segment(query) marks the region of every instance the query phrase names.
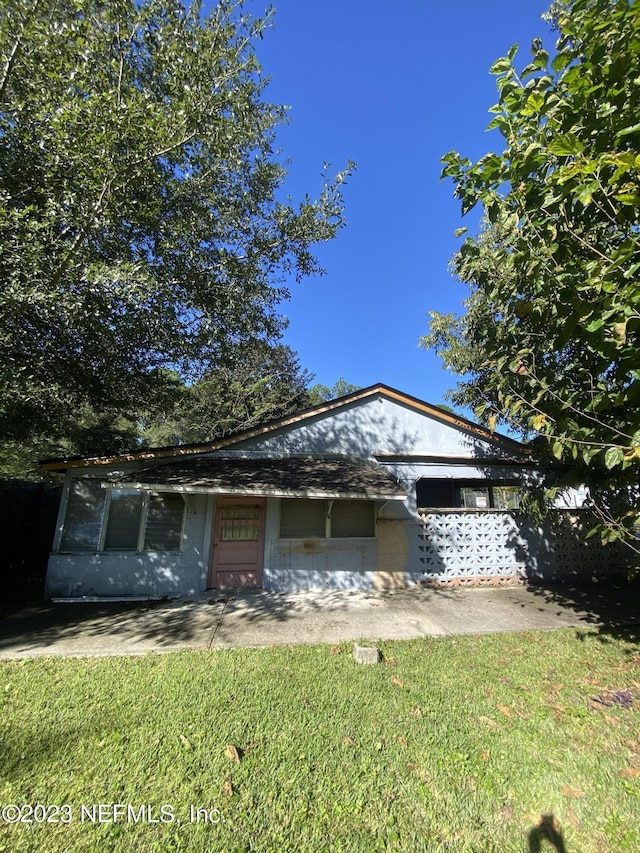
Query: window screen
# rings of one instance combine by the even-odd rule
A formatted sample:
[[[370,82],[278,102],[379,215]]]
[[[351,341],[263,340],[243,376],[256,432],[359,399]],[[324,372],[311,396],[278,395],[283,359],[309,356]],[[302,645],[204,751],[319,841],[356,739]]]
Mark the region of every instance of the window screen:
[[[181,547],[181,541],[183,521],[185,506],[182,496],[168,493],[149,495],[149,500],[145,532],[144,549],[150,551],[179,551]]]
[[[374,503],[366,500],[334,500],[331,512],[331,538],[362,537],[375,537],[375,527]]]
[[[488,486],[481,487],[477,486],[464,486],[459,488],[460,500],[460,504],[463,508],[470,509],[488,509],[491,507],[490,492]]]
[[[103,512],[106,495],[106,490],[101,487],[101,482],[95,479],[75,478],[72,482],[69,491],[60,546],[60,550],[96,551],[99,546]]]
[[[493,493],[493,499],[495,508],[502,509],[519,509],[523,495],[521,486],[512,485],[493,485],[492,489]]]
[[[240,505],[233,505],[222,506],[219,521],[219,535],[221,541],[259,541],[263,509],[261,505],[244,504]]]
[[[108,514],[107,526],[104,545],[104,550],[137,550],[141,518],[143,494],[139,492],[124,490],[112,490]]]
[[[419,508],[447,508],[456,506],[454,491],[454,481],[451,479],[435,479],[421,478],[416,482],[417,504]]]
[[[280,538],[324,538],[326,534],[326,501],[322,500],[302,499],[287,499],[281,499]]]
[[[461,480],[437,478],[422,478],[416,481],[417,506],[421,509],[436,508],[459,508],[480,510],[485,509],[518,509],[522,496],[522,485],[501,481]]]

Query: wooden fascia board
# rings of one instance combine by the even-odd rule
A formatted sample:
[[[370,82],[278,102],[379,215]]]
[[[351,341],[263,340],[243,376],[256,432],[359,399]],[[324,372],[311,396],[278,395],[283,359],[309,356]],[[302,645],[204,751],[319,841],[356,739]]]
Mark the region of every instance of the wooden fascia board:
[[[216,442],[195,445],[173,446],[100,457],[45,460],[38,465],[44,471],[66,470],[72,468],[100,466],[121,462],[142,461],[211,453],[300,422],[372,395],[378,391],[378,386],[373,386],[343,397],[322,403],[289,416],[235,434]]]
[[[270,422],[235,434],[216,442],[195,445],[173,446],[102,457],[53,460],[45,460],[38,465],[44,471],[66,470],[71,468],[101,466],[120,462],[143,461],[208,453],[227,448],[234,445],[287,427],[372,395],[380,390],[378,386],[373,386],[343,397],[322,403],[279,420]]]
[[[497,457],[462,456],[442,454],[422,454],[414,455],[394,454],[374,453],[373,456],[383,464],[431,464],[472,465],[477,467],[490,466],[503,466],[532,467],[532,462],[531,458]]]

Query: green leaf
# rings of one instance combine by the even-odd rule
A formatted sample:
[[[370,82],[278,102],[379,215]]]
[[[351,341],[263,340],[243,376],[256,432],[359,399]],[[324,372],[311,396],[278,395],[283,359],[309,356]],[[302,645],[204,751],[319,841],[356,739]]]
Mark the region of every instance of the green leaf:
[[[553,138],[549,143],[548,148],[550,152],[559,156],[574,156],[581,153],[585,149],[579,138],[574,134],[567,133]]]
[[[509,71],[512,67],[511,60],[508,56],[506,57],[501,57],[490,67],[489,71],[492,75],[496,75],[503,74]]]
[[[617,139],[622,138],[640,132],[640,123],[638,123],[623,129],[617,133],[616,137]]]
[[[598,317],[591,321],[586,327],[586,331],[591,333],[597,331],[603,327],[605,323],[605,321],[602,317]]]
[[[529,116],[537,114],[542,109],[545,104],[545,98],[543,94],[538,92],[533,92],[528,96],[525,107],[521,110],[524,116]]]
[[[571,54],[567,51],[561,51],[556,54],[551,63],[552,69],[557,73],[559,73],[565,69],[571,60]]]
[[[599,185],[597,181],[593,181],[586,184],[580,185],[576,188],[576,199],[584,205],[587,205],[591,203],[594,193],[599,189]]]
[[[640,206],[640,194],[633,192],[625,192],[621,193],[614,194],[615,199],[625,205],[631,206],[636,208]]]
[[[606,452],[604,458],[605,465],[607,469],[611,469],[622,462],[624,458],[624,451],[619,447],[609,447]]]

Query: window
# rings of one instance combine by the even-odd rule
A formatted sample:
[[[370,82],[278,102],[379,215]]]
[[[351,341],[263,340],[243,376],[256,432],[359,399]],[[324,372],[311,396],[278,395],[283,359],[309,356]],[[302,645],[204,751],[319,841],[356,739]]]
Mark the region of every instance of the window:
[[[490,486],[478,487],[463,486],[459,488],[459,505],[467,509],[487,509],[491,507],[490,494]]]
[[[330,520],[331,524],[331,536],[335,538],[362,537],[370,538],[375,536],[375,525],[374,506],[373,502],[364,500],[335,500],[331,508]]]
[[[471,480],[456,480],[452,478],[421,478],[416,483],[417,505],[419,509],[438,508],[459,508],[479,510],[486,509],[518,509],[522,498],[522,486],[515,482]]]
[[[69,490],[63,530],[60,545],[61,550],[95,551],[99,548],[103,512],[106,495],[106,490],[102,488],[100,480],[77,477],[73,480]]]
[[[107,551],[137,551],[142,517],[143,494],[141,492],[120,490],[111,490],[105,536],[103,548]]]
[[[375,502],[366,500],[281,499],[280,538],[287,539],[328,538],[375,538]]]
[[[523,496],[522,487],[518,485],[492,485],[494,507],[500,509],[519,509]]]
[[[144,544],[144,551],[180,551],[181,543],[185,504],[181,495],[168,493],[156,494],[148,494],[148,502]]]
[[[281,499],[280,538],[322,538],[326,536],[326,524],[327,502],[323,500],[299,499]]]
[[[148,493],[125,489],[108,490],[102,487],[102,480],[78,478],[71,483],[60,544],[60,551],[180,551],[185,505],[181,495],[169,493]]]
[[[260,537],[260,532],[262,513],[262,505],[230,505],[222,507],[220,521],[220,541],[258,541]]]

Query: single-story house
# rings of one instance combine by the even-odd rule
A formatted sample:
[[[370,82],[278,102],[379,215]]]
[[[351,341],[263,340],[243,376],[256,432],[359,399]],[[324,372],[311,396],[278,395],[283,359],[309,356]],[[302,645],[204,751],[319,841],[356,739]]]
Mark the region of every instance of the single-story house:
[[[46,593],[49,597],[128,596],[194,596],[206,590],[256,587],[277,591],[400,587],[419,582],[434,584],[503,584],[575,569],[603,569],[602,553],[576,535],[579,509],[566,510],[554,538],[529,524],[518,512],[520,498],[537,474],[524,444],[380,383],[209,444],[144,449],[109,457],[57,459],[41,463],[44,470],[66,474],[53,550],[48,565]]]

